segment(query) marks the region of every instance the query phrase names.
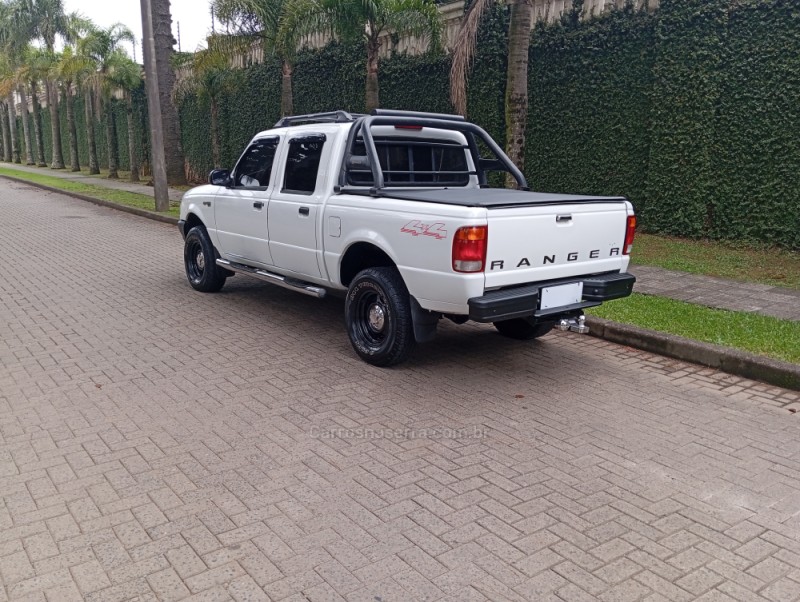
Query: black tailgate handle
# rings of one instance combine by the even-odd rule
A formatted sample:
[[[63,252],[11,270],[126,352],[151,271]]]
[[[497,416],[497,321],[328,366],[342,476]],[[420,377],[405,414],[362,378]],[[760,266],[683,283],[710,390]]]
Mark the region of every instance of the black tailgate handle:
[[[556,218],[556,222],[559,223],[563,223],[568,222],[572,220],[572,215],[568,214],[563,214],[565,215],[557,215]]]

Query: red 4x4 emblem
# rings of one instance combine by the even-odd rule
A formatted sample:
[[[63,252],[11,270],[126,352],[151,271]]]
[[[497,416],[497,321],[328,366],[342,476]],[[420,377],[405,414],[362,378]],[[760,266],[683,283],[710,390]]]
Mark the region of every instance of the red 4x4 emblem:
[[[409,222],[401,228],[401,232],[410,234],[414,236],[420,236],[420,235],[433,237],[437,239],[442,239],[447,238],[447,232],[444,228],[445,224],[441,223],[425,224],[418,220],[414,220]]]

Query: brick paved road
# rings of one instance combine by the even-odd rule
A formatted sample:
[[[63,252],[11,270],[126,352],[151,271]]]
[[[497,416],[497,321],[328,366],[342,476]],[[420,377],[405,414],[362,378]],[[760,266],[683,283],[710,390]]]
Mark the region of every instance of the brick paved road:
[[[343,331],[341,300],[317,301],[236,276],[219,296],[192,292],[182,274],[180,236],[170,227],[4,181],[0,198],[0,512],[0,602],[8,600],[286,600],[297,601],[548,600],[796,600],[800,595],[800,431],[794,394],[577,335],[556,333],[532,344],[508,342],[485,327],[444,327],[439,338],[403,367],[385,372],[355,360]]]

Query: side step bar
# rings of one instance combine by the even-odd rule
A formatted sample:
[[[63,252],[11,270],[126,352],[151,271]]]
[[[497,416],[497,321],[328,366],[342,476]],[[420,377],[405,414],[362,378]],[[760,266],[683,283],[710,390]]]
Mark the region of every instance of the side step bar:
[[[318,298],[323,298],[326,294],[326,289],[301,281],[292,279],[260,269],[233,262],[223,259],[217,259],[215,264],[228,270],[244,273],[264,281],[295,291]]]

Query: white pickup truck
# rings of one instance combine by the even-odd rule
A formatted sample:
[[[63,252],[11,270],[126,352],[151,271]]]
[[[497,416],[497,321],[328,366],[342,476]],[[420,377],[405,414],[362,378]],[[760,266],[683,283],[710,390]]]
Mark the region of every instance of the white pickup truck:
[[[635,278],[627,271],[636,222],[632,206],[625,198],[528,192],[524,176],[482,128],[451,115],[378,110],[369,115],[352,115],[342,111],[285,118],[253,138],[233,170],[214,170],[208,184],[188,191],[182,199],[179,226],[185,240],[185,270],[192,288],[206,293],[220,290],[228,277],[239,272],[316,297],[338,292],[345,297],[346,326],[354,349],[363,360],[377,366],[390,366],[406,359],[416,343],[432,339],[439,320],[491,322],[502,335],[517,339],[534,339],[556,327],[586,333],[582,310],[608,300],[630,295]],[[518,189],[488,188],[489,171],[509,172],[516,180]]]

